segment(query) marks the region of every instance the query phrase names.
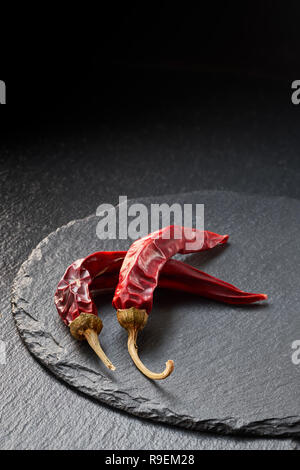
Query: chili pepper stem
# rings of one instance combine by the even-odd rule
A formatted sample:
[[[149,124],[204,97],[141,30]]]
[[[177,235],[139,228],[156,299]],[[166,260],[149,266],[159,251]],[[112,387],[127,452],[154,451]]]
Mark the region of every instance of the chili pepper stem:
[[[128,350],[131,357],[137,368],[146,376],[151,379],[156,380],[161,380],[167,378],[171,374],[174,369],[174,363],[171,359],[166,362],[166,367],[164,371],[160,373],[155,373],[149,370],[142,362],[138,355],[138,348],[136,343],[137,339],[138,331],[142,329],[145,325],[148,319],[148,315],[146,311],[132,307],[127,309],[119,309],[117,312],[117,317],[119,322],[121,326],[127,330],[128,334]]]
[[[102,349],[99,340],[99,335],[103,327],[101,319],[97,316],[93,314],[81,313],[77,318],[70,323],[70,331],[73,337],[79,340],[83,340],[86,339],[91,347],[104,364],[111,370],[115,370],[115,368]]]
[[[151,379],[156,380],[161,380],[167,378],[171,374],[174,369],[174,363],[171,359],[167,361],[165,370],[161,373],[155,373],[151,371],[143,364],[138,355],[138,348],[136,342],[138,331],[133,329],[128,329],[128,350],[131,357],[138,369],[146,376]]]
[[[115,370],[114,366],[108,358],[101,347],[98,336],[96,331],[91,329],[88,329],[84,331],[84,335],[86,339],[91,347],[95,352],[97,355],[106,366],[108,368],[111,370]]]

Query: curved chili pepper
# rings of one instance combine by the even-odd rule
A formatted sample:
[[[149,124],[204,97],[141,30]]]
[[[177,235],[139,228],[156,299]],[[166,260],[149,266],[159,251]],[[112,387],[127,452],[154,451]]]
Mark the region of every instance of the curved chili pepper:
[[[107,366],[111,364],[100,348],[98,336],[102,328],[102,322],[97,316],[97,309],[93,301],[93,295],[114,290],[118,284],[120,268],[127,252],[122,250],[117,252],[96,252],[85,258],[76,261],[69,266],[58,285],[55,295],[55,303],[59,314],[66,325],[70,326],[71,333],[78,339],[91,339],[91,335],[95,336],[90,344]],[[175,260],[169,260],[163,267],[158,280],[158,287],[183,291],[231,304],[242,304],[256,302],[268,298],[263,294],[254,294],[244,292],[232,285],[182,262]],[[90,322],[93,322],[96,334],[87,333],[87,328],[91,326]],[[84,330],[79,332],[80,328]]]
[[[218,301],[224,303],[240,305],[253,303],[265,300],[269,297],[266,294],[245,292],[233,285],[208,274],[181,261],[170,259],[163,267],[159,277],[157,287],[189,293]],[[94,295],[110,292],[117,287],[119,279],[119,273],[122,262],[122,260],[114,265],[110,272],[95,278],[89,286],[90,292]]]
[[[160,380],[169,376],[174,369],[174,362],[170,360],[166,362],[166,369],[161,373],[154,373],[145,367],[138,355],[136,342],[138,331],[144,328],[153,304],[153,294],[158,282],[159,275],[163,267],[170,258],[177,253],[183,254],[207,250],[227,242],[229,235],[221,235],[207,231],[202,232],[196,229],[177,226],[169,226],[148,235],[134,242],[129,249],[121,267],[118,284],[113,300],[113,305],[117,310],[117,317],[120,325],[128,331],[128,350],[136,366],[143,374],[152,379]]]
[[[267,300],[268,296],[266,294],[245,292],[233,285],[208,274],[180,261],[171,259],[166,263],[161,272],[158,283],[158,287],[182,291],[218,301],[224,303],[240,305],[245,304],[250,304],[255,302]]]
[[[189,293],[224,303],[240,305],[253,303],[265,300],[269,297],[265,294],[244,292],[235,286],[231,284],[221,280],[183,262],[171,259],[167,261],[160,274],[157,287]],[[113,291],[118,286],[120,265],[116,264],[111,272],[95,278],[92,282],[89,287],[91,294],[95,295]]]
[[[77,339],[82,340],[86,339],[98,356],[109,369],[115,370],[115,368],[102,349],[100,345],[98,337],[103,327],[102,322],[98,316],[97,308],[90,295],[89,286],[94,278],[104,273],[108,273],[116,263],[120,268],[120,263],[124,258],[126,252],[107,252],[95,253],[83,259],[78,260],[68,267],[56,290],[54,299],[57,310],[64,323],[70,327],[71,334]]]

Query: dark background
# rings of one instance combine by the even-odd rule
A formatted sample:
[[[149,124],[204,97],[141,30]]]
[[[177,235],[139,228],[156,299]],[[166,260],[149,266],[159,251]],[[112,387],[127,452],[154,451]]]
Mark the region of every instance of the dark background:
[[[10,311],[10,287],[17,270],[39,241],[61,225],[94,212],[100,203],[116,203],[120,194],[129,198],[204,189],[243,191],[271,196],[300,198],[299,122],[300,108],[291,103],[291,81],[300,79],[299,62],[300,40],[299,32],[300,4],[295,1],[231,1],[186,3],[176,6],[173,2],[110,4],[109,7],[91,5],[69,6],[67,12],[53,2],[30,11],[27,4],[1,17],[1,43],[0,78],[7,84],[7,105],[0,108],[0,185],[1,295],[0,338],[8,344],[9,367],[3,369],[0,408],[1,419],[0,448],[196,448],[294,447],[296,443],[274,440],[246,440],[209,436],[148,423],[97,404],[69,389],[36,363],[18,337]]]
[[[242,89],[246,78],[266,79],[270,84],[279,79],[296,79],[299,67],[299,45],[298,23],[300,11],[299,1],[257,1],[189,2],[178,5],[174,2],[129,2],[120,5],[116,2],[87,8],[73,6],[66,11],[54,3],[49,7],[36,7],[31,12],[28,5],[9,14],[13,21],[8,23],[4,12],[1,33],[1,79],[7,82],[8,103],[18,106],[18,112],[11,113],[7,108],[10,124],[18,124],[21,129],[30,117],[34,123],[40,123],[41,119],[57,123],[67,120],[86,121],[86,117],[104,120],[104,114],[117,114],[123,116],[138,112],[145,116],[149,109],[164,102],[173,102],[213,90],[221,96],[228,95],[233,89]],[[237,83],[229,85],[233,75],[237,78]],[[33,108],[39,110],[37,117]],[[89,114],[83,117],[82,112]]]

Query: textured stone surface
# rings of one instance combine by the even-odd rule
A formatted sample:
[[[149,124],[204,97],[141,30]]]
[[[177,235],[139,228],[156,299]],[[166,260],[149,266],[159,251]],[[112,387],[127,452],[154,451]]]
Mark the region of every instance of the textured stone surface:
[[[23,135],[15,131],[9,140],[2,132],[0,143],[0,188],[1,200],[0,223],[1,270],[0,285],[0,337],[7,345],[7,364],[0,366],[0,449],[69,449],[73,448],[106,449],[292,449],[299,446],[299,440],[292,439],[233,437],[200,433],[143,420],[95,401],[67,386],[33,358],[20,338],[11,314],[10,299],[11,284],[20,266],[40,240],[58,227],[95,212],[97,206],[102,202],[116,203],[120,193],[132,198],[203,189],[218,189],[300,198],[299,146],[299,109],[290,103],[290,80],[278,80],[232,77],[220,87],[220,76],[215,74],[209,86],[202,87],[203,74],[195,79],[197,86],[191,89],[190,75],[165,97],[174,76],[172,70],[172,78],[154,99],[153,94],[138,107],[133,105],[130,94],[125,105],[103,108],[103,102],[97,98],[88,109],[69,109],[69,116],[59,110],[50,124],[42,116],[38,130],[29,123]],[[185,97],[177,96],[180,89]]]
[[[153,314],[139,341],[141,357],[154,369],[159,369],[167,358],[175,359],[176,370],[169,379],[159,384],[147,381],[132,365],[126,351],[126,336],[117,323],[110,304],[110,297],[101,300],[101,315],[105,326],[101,337],[103,346],[119,370],[114,374],[107,372],[90,352],[86,344],[75,342],[57,317],[53,303],[53,294],[56,285],[66,266],[75,259],[95,250],[126,248],[129,242],[100,241],[96,238],[95,229],[98,219],[94,216],[68,224],[42,241],[22,267],[15,281],[13,300],[16,321],[22,336],[32,353],[61,378],[84,393],[111,405],[137,415],[198,430],[281,436],[300,436],[299,370],[291,361],[291,345],[300,330],[299,316],[295,307],[300,304],[297,283],[300,272],[297,245],[297,239],[300,233],[299,213],[300,202],[284,198],[265,198],[231,193],[203,192],[181,196],[181,202],[205,203],[205,225],[207,229],[231,234],[231,245],[215,252],[188,256],[187,260],[211,273],[250,291],[265,291],[271,296],[267,306],[236,308],[173,293],[161,292],[157,293]],[[178,202],[178,196],[147,200],[149,202]]]

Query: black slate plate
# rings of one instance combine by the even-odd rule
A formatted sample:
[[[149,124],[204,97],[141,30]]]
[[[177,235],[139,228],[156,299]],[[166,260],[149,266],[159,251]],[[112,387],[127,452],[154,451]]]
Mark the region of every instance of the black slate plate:
[[[300,270],[298,241],[300,234],[300,201],[284,198],[271,198],[227,192],[204,191],[142,200],[143,204],[158,202],[205,203],[205,229],[230,234],[230,244],[225,248],[218,248],[211,252],[186,256],[184,260],[247,291],[269,293],[269,301],[266,305],[233,307],[200,298],[167,291],[157,291],[153,311],[146,327],[139,337],[139,351],[144,363],[154,370],[161,370],[167,358],[175,360],[175,372],[164,382],[153,382],[147,379],[133,366],[126,347],[126,332],[119,326],[111,305],[111,295],[100,299],[100,314],[105,326],[101,334],[101,344],[117,368],[114,373],[107,370],[90,350],[87,344],[75,341],[57,315],[53,300],[55,288],[67,265],[76,259],[97,250],[127,249],[130,241],[99,240],[96,236],[96,226],[99,220],[96,216],[72,222],[51,234],[41,242],[22,266],[14,282],[12,299],[13,311],[19,332],[32,354],[59,377],[75,388],[108,404],[139,416],[194,429],[226,433],[284,436],[300,436],[299,366],[293,365],[292,358],[292,342],[300,338],[299,291]]]

